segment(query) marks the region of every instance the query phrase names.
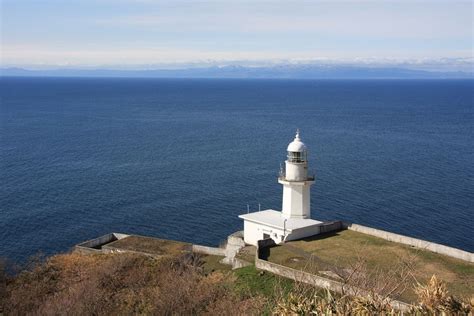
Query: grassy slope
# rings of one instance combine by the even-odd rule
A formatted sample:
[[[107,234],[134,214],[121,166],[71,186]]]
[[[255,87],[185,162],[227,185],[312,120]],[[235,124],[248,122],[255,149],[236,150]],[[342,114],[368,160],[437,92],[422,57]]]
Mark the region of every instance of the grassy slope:
[[[177,314],[237,314],[270,314],[277,298],[275,289],[286,291],[292,286],[293,282],[256,270],[254,266],[233,270],[230,266],[221,264],[219,256],[178,255],[155,258],[133,253],[83,255],[72,253],[53,256],[28,268],[16,276],[7,280],[6,292],[0,299],[0,313],[11,314],[92,314],[103,315],[172,313]]]
[[[0,314],[10,315],[40,314],[45,315],[70,314],[79,315],[168,314],[229,314],[229,306],[231,306],[230,314],[258,314],[263,311],[264,298],[247,294],[241,290],[245,287],[238,277],[234,277],[226,266],[220,266],[216,257],[206,258],[205,263],[197,257],[187,255],[183,256],[165,257],[158,259],[133,253],[113,254],[81,255],[73,253],[53,256],[12,278],[7,278],[5,295],[0,298]],[[218,269],[213,272],[205,271],[205,266],[208,262]]]
[[[276,247],[271,249],[269,260],[276,263],[316,273],[329,270],[335,266],[343,269],[348,268],[355,262],[360,259],[364,260],[368,268],[388,271],[395,268],[402,261],[410,261],[413,266],[413,276],[410,280],[411,284],[402,298],[409,300],[415,299],[413,288],[417,281],[425,284],[434,273],[447,283],[448,288],[451,293],[459,296],[468,297],[474,293],[474,265],[464,261],[407,246],[357,232],[346,230],[333,235],[288,243],[289,246]],[[304,252],[313,256],[312,258],[305,257]],[[294,247],[304,251],[295,251]]]
[[[109,254],[81,255],[72,253],[54,256],[29,268],[13,278],[7,278],[6,295],[0,297],[0,314],[11,315],[39,314],[46,315],[68,314],[81,315],[167,314],[220,315],[249,315],[272,314],[277,306],[284,308],[291,306],[300,308],[302,302],[312,304],[313,291],[306,292],[303,285],[274,275],[270,273],[256,270],[254,266],[233,270],[218,262],[223,257],[213,256],[192,256],[188,255],[154,258],[137,254]],[[345,303],[339,298],[331,304],[351,306],[356,305],[346,297]],[[325,304],[306,306],[312,308],[328,308],[327,299]]]

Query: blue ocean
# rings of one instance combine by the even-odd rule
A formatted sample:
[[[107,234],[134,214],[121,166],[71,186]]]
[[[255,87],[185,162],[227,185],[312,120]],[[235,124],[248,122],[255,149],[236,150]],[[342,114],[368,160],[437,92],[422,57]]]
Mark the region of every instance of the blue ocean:
[[[474,252],[473,216],[474,210],[474,80],[359,80],[261,80],[54,78],[0,78],[0,256],[19,262],[39,252],[49,254],[66,251],[79,242],[111,232],[138,234],[218,246],[230,233],[244,228],[237,216],[251,209],[281,209],[282,188],[277,182],[279,169],[286,156],[285,150],[298,128],[309,150],[309,166],[317,181],[311,188],[313,218],[321,220],[340,219],[436,242]]]

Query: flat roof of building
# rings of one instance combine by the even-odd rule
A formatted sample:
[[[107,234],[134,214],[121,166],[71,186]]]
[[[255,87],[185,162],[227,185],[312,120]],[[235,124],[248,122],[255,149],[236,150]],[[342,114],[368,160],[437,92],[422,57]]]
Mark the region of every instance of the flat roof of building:
[[[307,219],[287,218],[283,217],[282,212],[270,209],[267,210],[240,215],[239,214],[239,218],[263,225],[270,226],[274,228],[291,231],[311,226],[322,224],[323,222],[311,219]],[[286,220],[286,226],[285,223],[285,218]]]

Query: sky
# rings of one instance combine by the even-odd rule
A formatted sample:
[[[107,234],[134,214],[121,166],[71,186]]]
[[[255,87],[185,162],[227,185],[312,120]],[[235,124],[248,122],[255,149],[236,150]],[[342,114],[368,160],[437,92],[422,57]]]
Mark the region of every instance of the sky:
[[[473,1],[439,0],[422,1],[410,0],[388,1],[288,1],[254,1],[110,0],[0,0],[1,4],[1,66],[48,67],[138,67],[156,65],[179,65],[196,66],[214,64],[270,65],[276,63],[305,63],[309,62],[382,64],[389,63],[435,63],[462,66],[473,61]]]

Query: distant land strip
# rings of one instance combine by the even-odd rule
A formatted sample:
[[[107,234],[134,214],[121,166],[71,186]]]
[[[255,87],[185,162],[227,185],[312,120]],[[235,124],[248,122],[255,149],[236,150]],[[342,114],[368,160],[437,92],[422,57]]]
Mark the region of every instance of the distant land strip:
[[[147,69],[133,70],[78,68],[34,69],[28,69],[11,67],[7,68],[0,68],[0,77],[6,77],[124,77],[147,78],[218,78],[241,79],[474,79],[474,73],[467,71],[453,71],[449,72],[420,70],[396,67],[373,67],[351,66],[319,65],[281,65],[269,67],[217,66],[197,68],[173,69]]]

